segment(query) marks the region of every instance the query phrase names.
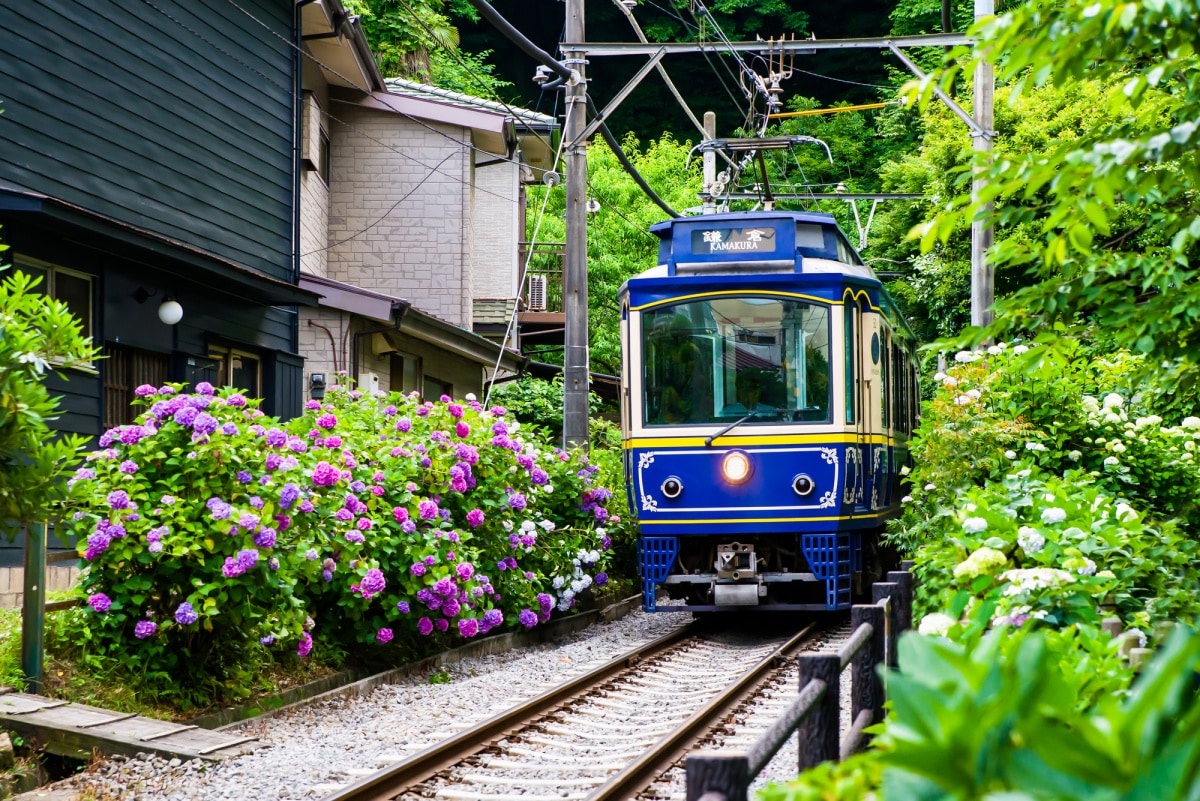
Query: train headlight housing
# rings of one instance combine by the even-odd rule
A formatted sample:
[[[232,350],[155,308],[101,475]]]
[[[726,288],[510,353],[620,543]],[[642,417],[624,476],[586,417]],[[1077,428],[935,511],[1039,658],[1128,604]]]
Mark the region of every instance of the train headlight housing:
[[[673,500],[679,497],[683,491],[683,485],[680,479],[675,476],[669,476],[662,484],[660,488],[664,496]]]
[[[813,480],[807,474],[799,474],[794,477],[791,485],[795,493],[799,496],[803,497],[812,493],[815,487]]]
[[[731,451],[724,456],[721,465],[722,475],[726,481],[732,484],[742,484],[750,477],[751,471],[750,462],[746,454],[739,451]]]

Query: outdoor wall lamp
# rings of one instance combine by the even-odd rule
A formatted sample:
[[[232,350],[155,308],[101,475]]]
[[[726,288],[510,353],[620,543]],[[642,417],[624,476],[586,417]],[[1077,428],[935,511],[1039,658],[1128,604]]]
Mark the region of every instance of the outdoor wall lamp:
[[[159,305],[157,313],[160,321],[167,325],[174,325],[180,322],[183,316],[183,310],[181,305],[173,297],[168,297]]]

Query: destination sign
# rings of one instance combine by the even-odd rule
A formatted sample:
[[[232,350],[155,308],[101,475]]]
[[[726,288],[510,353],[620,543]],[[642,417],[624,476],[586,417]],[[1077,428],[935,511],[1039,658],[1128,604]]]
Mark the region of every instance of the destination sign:
[[[692,253],[697,254],[769,253],[773,253],[776,247],[775,230],[770,227],[736,228],[715,227],[710,229],[693,230],[692,235]]]

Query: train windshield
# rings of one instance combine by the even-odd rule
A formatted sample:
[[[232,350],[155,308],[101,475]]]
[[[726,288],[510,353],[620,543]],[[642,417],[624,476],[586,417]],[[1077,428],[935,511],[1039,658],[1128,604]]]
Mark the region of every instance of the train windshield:
[[[728,423],[755,411],[746,424],[787,421],[824,422],[830,421],[830,343],[828,306],[799,301],[748,295],[726,297],[678,304],[646,311],[642,318],[642,353],[644,361],[643,420],[646,426],[662,425]]]

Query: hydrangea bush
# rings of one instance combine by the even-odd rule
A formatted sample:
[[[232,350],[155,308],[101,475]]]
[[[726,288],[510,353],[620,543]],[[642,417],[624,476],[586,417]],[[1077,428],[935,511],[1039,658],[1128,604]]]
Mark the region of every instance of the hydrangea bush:
[[[890,538],[916,557],[919,612],[939,615],[927,627],[941,631],[972,606],[991,600],[993,625],[1095,623],[1103,614],[1118,613],[1127,625],[1142,629],[1164,620],[1191,621],[1199,608],[1194,592],[1200,573],[1193,565],[1200,540],[1194,512],[1200,489],[1195,453],[1200,435],[1200,418],[1187,418],[1170,427],[1144,407],[1141,395],[1097,391],[1099,380],[1120,382],[1122,372],[1111,360],[1063,359],[1022,346],[995,345],[986,351],[958,353],[952,367],[936,376],[939,390],[927,407],[916,439],[916,460],[904,517],[891,528]]]
[[[303,416],[286,424],[264,415],[243,393],[199,384],[194,394],[180,394],[180,386],[140,387],[136,394],[147,409],[136,424],[108,431],[72,481],[72,499],[64,517],[88,565],[80,584],[90,609],[83,638],[91,652],[131,658],[162,675],[228,676],[260,649],[282,648],[306,657],[319,642],[384,644],[432,638],[471,638],[501,626],[532,626],[572,607],[589,587],[604,584],[611,550],[605,528],[611,492],[596,481],[596,469],[582,453],[566,453],[525,434],[500,406],[484,410],[476,400],[430,402],[407,396],[370,397],[348,386],[331,387],[323,403],[310,402]]]

